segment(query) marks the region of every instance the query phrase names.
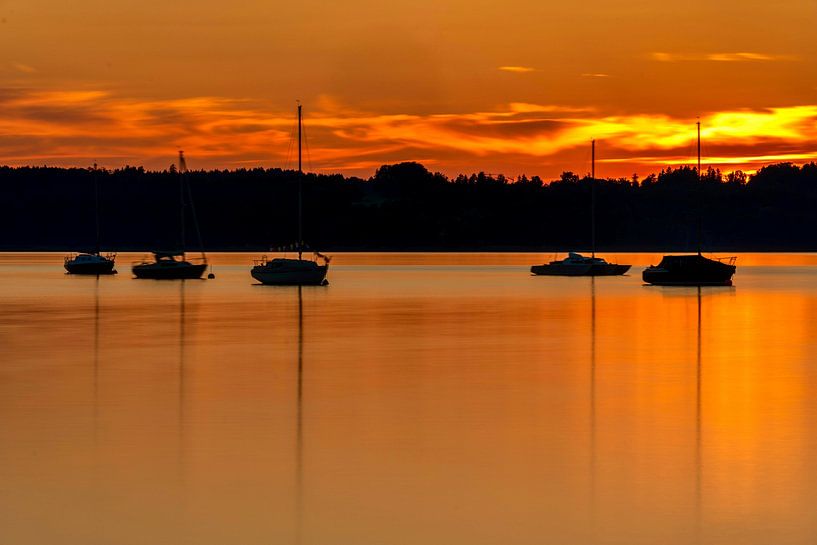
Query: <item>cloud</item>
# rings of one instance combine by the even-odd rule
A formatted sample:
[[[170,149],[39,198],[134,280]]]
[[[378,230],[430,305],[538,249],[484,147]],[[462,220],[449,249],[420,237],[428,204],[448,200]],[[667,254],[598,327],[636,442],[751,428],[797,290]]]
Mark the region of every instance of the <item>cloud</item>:
[[[610,75],[605,73],[583,73],[582,72],[581,77],[588,78],[606,78],[610,77]]]
[[[711,53],[696,54],[692,53],[680,53],[654,52],[649,54],[652,60],[660,62],[764,62],[788,60],[792,60],[792,56],[771,54],[752,52],[733,52]]]
[[[498,70],[507,72],[516,73],[525,73],[534,72],[538,70],[532,67],[522,66],[499,66]]]
[[[16,71],[28,74],[36,73],[37,71],[35,68],[25,64],[17,62],[12,62],[11,65]]]
[[[523,172],[552,176],[564,169],[584,169],[590,139],[599,141],[598,161],[610,165],[609,174],[655,170],[656,165],[691,163],[695,136],[694,119],[644,113],[610,114],[591,108],[550,104],[510,103],[490,111],[426,114],[360,112],[327,97],[305,108],[309,150],[307,165],[315,170],[366,175],[382,163],[417,159],[447,173],[487,169],[513,174]],[[185,149],[192,168],[219,168],[257,166],[293,166],[291,149],[295,112],[277,110],[262,102],[214,97],[195,97],[159,100],[124,97],[103,90],[51,91],[0,88],[0,164],[51,164],[85,166],[96,162],[109,167],[129,163],[160,169],[169,165],[178,149]],[[759,109],[742,109],[709,113],[701,117],[706,164],[737,166],[748,170],[771,161],[806,161],[816,158],[812,144],[817,138],[817,104]]]

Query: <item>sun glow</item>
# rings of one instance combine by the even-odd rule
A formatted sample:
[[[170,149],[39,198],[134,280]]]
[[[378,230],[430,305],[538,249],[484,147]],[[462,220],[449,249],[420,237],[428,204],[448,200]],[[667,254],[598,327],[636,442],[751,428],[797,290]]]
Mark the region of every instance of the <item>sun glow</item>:
[[[558,175],[560,157],[583,152],[591,138],[604,143],[604,156],[598,159],[616,172],[651,171],[660,165],[688,164],[695,120],[652,114],[606,115],[597,108],[515,102],[491,111],[419,114],[379,114],[338,107],[329,97],[307,113],[313,168],[349,172],[370,171],[383,163],[418,159],[454,175],[456,166],[469,161],[477,171],[486,158],[504,157],[509,171],[517,165],[554,164],[547,172],[526,169],[529,173],[550,176]],[[79,91],[7,93],[0,101],[5,114],[0,123],[0,162],[11,164],[45,163],[84,166],[94,161],[113,166],[129,163],[163,167],[169,153],[182,146],[202,167],[223,167],[282,164],[294,126],[292,113],[275,111],[260,102],[213,97],[196,97],[168,100],[138,100],[103,91]],[[768,162],[813,160],[816,154],[811,144],[817,136],[817,105],[794,106],[714,112],[701,116],[703,138],[707,145],[707,164],[751,169]]]

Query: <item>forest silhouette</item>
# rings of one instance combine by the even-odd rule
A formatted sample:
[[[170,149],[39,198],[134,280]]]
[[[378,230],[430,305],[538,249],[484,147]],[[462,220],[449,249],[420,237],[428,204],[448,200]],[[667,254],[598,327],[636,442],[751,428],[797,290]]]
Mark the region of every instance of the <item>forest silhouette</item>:
[[[408,162],[380,167],[370,179],[319,174],[304,174],[304,239],[311,247],[323,250],[537,250],[548,251],[583,250],[590,246],[590,177],[567,172],[550,182],[524,176],[514,179],[482,173],[452,178],[428,170],[421,164]],[[697,249],[697,214],[701,212],[704,250],[751,250],[804,251],[817,249],[817,165],[783,163],[766,166],[750,177],[739,171],[725,176],[712,168],[703,173],[700,185],[694,167],[667,168],[651,176],[596,180],[597,249],[611,251],[688,251]],[[90,168],[0,167],[0,250],[79,250],[95,246],[94,187],[99,187],[101,245],[104,250],[149,250],[177,248],[179,227],[179,174],[173,169],[156,172],[133,166],[115,170]],[[185,175],[207,250],[267,250],[296,242],[297,171],[258,169],[191,171]],[[188,249],[197,249],[198,244],[188,239]]]

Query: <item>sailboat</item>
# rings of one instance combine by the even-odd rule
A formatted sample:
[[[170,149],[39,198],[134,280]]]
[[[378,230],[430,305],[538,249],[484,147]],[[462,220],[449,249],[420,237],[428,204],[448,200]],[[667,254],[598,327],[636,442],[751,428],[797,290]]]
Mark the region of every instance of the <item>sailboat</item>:
[[[554,276],[616,276],[625,274],[632,266],[609,263],[604,259],[596,257],[595,246],[595,236],[596,232],[595,221],[595,193],[596,189],[595,168],[595,140],[591,140],[591,256],[587,257],[575,252],[569,252],[565,259],[551,261],[545,264],[532,266],[530,271],[533,275]]]
[[[701,249],[702,243],[700,202],[699,204],[698,253],[691,255],[665,255],[659,264],[647,267],[642,274],[643,281],[648,284],[667,286],[732,286],[732,278],[736,271],[735,261],[737,257],[732,257],[720,259],[710,259],[703,256]],[[698,187],[700,192],[701,180],[701,128],[699,120],[697,124],[698,178]]]
[[[199,233],[199,242],[202,247],[201,258],[196,259],[196,263],[187,260],[185,254],[185,174],[187,170],[183,152],[179,150],[179,164],[178,168],[179,176],[180,202],[180,249],[173,251],[153,251],[153,261],[147,259],[133,265],[132,272],[136,278],[161,280],[166,279],[200,279],[208,265]],[[198,224],[194,210],[193,218],[198,232]]]
[[[268,285],[326,285],[326,279],[330,258],[315,251],[315,257],[320,259],[324,262],[320,264],[315,260],[303,259],[304,244],[303,239],[302,189],[303,183],[302,156],[302,105],[298,103],[297,110],[298,136],[298,240],[295,246],[298,255],[297,259],[287,258],[275,258],[268,260],[265,255],[261,260],[256,261],[251,270],[251,276],[263,284]]]
[[[94,186],[94,208],[96,233],[95,247],[92,251],[70,254],[64,258],[64,267],[69,274],[90,275],[99,275],[116,274],[115,265],[115,253],[101,254],[100,247],[99,191],[98,175],[95,163],[93,172]]]

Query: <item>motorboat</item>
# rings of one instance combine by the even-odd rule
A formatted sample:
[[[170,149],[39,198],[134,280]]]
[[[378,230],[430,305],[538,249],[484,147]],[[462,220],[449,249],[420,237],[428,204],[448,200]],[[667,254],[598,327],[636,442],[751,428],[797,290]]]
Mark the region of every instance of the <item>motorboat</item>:
[[[542,265],[533,265],[530,270],[532,274],[536,275],[551,276],[613,276],[625,274],[632,266],[609,263],[604,258],[594,257],[587,257],[575,252],[569,252],[566,258],[559,260],[554,260]]]

